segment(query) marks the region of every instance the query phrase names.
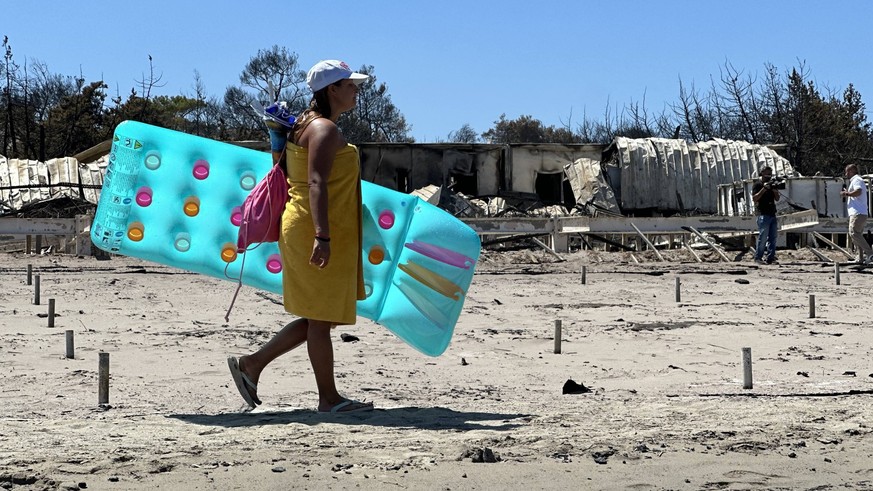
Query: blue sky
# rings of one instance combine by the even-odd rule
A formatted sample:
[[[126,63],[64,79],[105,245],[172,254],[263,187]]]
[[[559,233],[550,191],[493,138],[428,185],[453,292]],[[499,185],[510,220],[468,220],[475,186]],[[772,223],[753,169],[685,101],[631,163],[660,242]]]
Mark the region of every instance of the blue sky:
[[[679,80],[705,90],[727,62],[749,74],[761,76],[768,61],[784,72],[804,61],[815,83],[842,91],[851,82],[860,91],[873,120],[873,2],[864,0],[794,1],[564,1],[455,1],[417,2],[413,0],[302,2],[264,0],[257,2],[156,0],[149,2],[89,1],[67,2],[0,0],[0,35],[8,36],[19,65],[27,59],[44,61],[52,72],[71,75],[83,74],[88,81],[103,79],[124,97],[148,69],[149,54],[165,84],[157,94],[193,94],[194,70],[198,70],[209,94],[220,97],[228,85],[236,84],[246,62],[260,50],[277,44],[297,53],[304,69],[322,59],[340,58],[354,67],[373,64],[377,78],[386,83],[393,101],[412,126],[412,134],[420,143],[442,139],[467,122],[480,134],[490,128],[503,112],[511,119],[527,113],[549,125],[576,124],[586,112],[590,119],[601,120],[608,102],[612,108],[645,99],[649,113],[659,113],[666,103],[677,101]]]

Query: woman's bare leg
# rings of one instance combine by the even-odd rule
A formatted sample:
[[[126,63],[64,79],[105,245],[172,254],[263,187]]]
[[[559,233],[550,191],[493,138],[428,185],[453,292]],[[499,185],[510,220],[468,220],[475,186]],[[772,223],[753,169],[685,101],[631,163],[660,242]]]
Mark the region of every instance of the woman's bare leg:
[[[257,384],[261,373],[265,367],[275,359],[297,347],[307,341],[309,323],[307,319],[299,318],[288,324],[256,352],[250,355],[239,357],[240,370],[250,378],[253,383]]]
[[[327,322],[310,320],[307,341],[307,347],[311,364],[315,375],[319,398],[318,411],[327,411],[345,400],[337,391],[334,374],[334,357],[331,337],[331,331],[333,324]],[[363,406],[372,406],[368,404],[354,404],[347,407],[348,410],[357,409]]]
[[[336,388],[334,374],[334,359],[331,336],[332,323],[320,321],[310,321],[307,339],[307,347],[317,386],[319,397],[319,410],[328,409],[343,401]]]
[[[331,336],[332,323],[300,318],[288,324],[255,353],[239,358],[240,370],[248,376],[254,384],[258,383],[260,375],[266,366],[280,356],[306,342],[310,360],[316,380],[319,397],[318,411],[328,411],[345,399],[337,391],[334,374],[334,357]],[[347,409],[351,410],[373,405],[371,403],[350,405]]]

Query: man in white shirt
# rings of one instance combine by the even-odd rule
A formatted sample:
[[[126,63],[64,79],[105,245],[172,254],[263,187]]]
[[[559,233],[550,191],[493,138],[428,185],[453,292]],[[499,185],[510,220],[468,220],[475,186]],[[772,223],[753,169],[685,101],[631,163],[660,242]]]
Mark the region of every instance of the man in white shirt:
[[[868,199],[865,181],[858,174],[857,164],[850,164],[845,167],[844,174],[849,181],[847,188],[841,191],[841,196],[845,197],[849,216],[849,233],[859,253],[857,263],[873,263],[873,249],[863,236],[865,225],[868,215]]]

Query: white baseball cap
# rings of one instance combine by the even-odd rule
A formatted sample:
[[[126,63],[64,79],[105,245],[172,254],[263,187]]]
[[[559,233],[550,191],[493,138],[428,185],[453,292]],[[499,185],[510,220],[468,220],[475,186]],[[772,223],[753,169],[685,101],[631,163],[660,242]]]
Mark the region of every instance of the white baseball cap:
[[[346,63],[338,60],[325,60],[317,63],[307,72],[307,83],[313,93],[341,80],[348,79],[352,80],[358,85],[369,79],[369,75],[353,72]]]

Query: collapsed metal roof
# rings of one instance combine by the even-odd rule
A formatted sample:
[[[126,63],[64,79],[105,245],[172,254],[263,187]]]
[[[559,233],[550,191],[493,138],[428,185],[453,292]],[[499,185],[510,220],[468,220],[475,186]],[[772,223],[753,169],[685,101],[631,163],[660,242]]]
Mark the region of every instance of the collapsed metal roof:
[[[578,205],[582,205],[618,215],[620,210],[615,196],[601,169],[601,161],[588,158],[580,158],[571,164],[565,166],[564,170]]]
[[[664,211],[684,211],[695,210],[702,213],[717,213],[718,186],[757,176],[758,168],[765,164],[773,168],[775,175],[799,176],[788,160],[766,146],[739,141],[717,139],[696,143],[688,143],[683,140],[658,138],[633,139],[622,137],[617,137],[604,154],[603,162],[604,170],[623,211],[653,209]]]
[[[97,205],[106,165],[106,156],[90,164],[80,164],[75,157],[66,157],[54,159],[44,162],[34,160],[10,159],[0,156],[0,214],[17,211],[37,202],[66,197],[85,201]]]

